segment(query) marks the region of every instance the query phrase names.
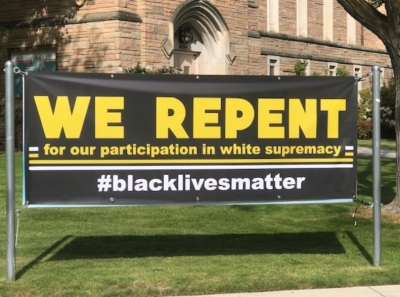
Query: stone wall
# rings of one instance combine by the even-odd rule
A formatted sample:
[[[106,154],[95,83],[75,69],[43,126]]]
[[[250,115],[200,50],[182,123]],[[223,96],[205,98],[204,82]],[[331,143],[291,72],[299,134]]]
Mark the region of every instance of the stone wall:
[[[3,11],[0,16],[0,25],[11,28],[12,32],[9,38],[1,41],[3,45],[0,50],[0,62],[4,63],[14,49],[28,49],[46,46],[56,48],[58,71],[111,72],[122,71],[124,67],[133,66],[139,61],[156,67],[165,66],[172,66],[172,60],[165,56],[161,49],[166,38],[171,36],[171,28],[175,15],[183,6],[191,1],[179,1],[141,0],[137,1],[121,0],[87,0],[82,7],[77,7],[74,0],[48,0],[44,6],[33,0],[22,0],[10,1],[0,0]],[[276,52],[284,52],[288,48],[280,48],[281,44],[279,36],[273,40],[260,38],[256,35],[267,31],[267,0],[215,0],[209,2],[216,8],[228,27],[232,57],[236,56],[235,62],[229,68],[229,74],[263,74],[265,70],[256,69],[265,65],[262,50],[267,42],[273,42],[266,47],[276,49]],[[308,43],[314,44],[314,40],[323,41],[323,0],[308,1]],[[339,51],[346,47],[347,37],[347,15],[337,2],[333,1],[334,32],[332,43],[327,43],[326,48],[328,52],[338,44]],[[279,33],[296,38],[296,0],[280,1]],[[382,43],[368,30],[357,24],[356,35],[358,50],[363,53],[365,48],[384,50]],[[288,46],[290,50],[304,55],[305,49]],[[342,56],[331,53],[333,62]],[[324,47],[321,41],[317,46]]]
[[[124,68],[135,65],[140,61],[151,67],[173,66],[173,59],[162,51],[166,41],[174,38],[174,18],[186,4],[193,4],[197,0],[112,0],[86,0],[83,6],[79,7],[75,4],[75,0],[49,0],[45,1],[25,0],[17,0],[11,1],[1,0],[0,26],[10,29],[8,36],[0,36],[0,64],[4,64],[14,50],[53,48],[57,53],[57,71],[102,72],[121,72]],[[385,78],[392,76],[390,60],[385,51],[381,41],[369,31],[357,23],[356,28],[356,44],[347,45],[347,15],[337,2],[333,0],[333,41],[323,40],[323,0],[308,1],[308,18],[307,37],[297,36],[297,25],[296,0],[280,1],[279,12],[279,32],[273,33],[267,31],[267,0],[202,0],[197,5],[207,2],[218,12],[229,33],[229,55],[226,62],[228,74],[247,75],[267,75],[267,58],[272,55],[280,57],[280,70],[282,75],[291,74],[295,63],[300,59],[310,59],[311,72],[325,73],[329,62],[337,63],[341,67],[345,67],[352,75],[353,65],[360,65],[363,69],[363,74],[369,72],[372,65],[379,65],[385,68]],[[0,144],[4,142],[3,128],[0,124]],[[4,83],[0,87],[0,99],[4,97]],[[4,81],[4,73],[0,71],[0,81]]]

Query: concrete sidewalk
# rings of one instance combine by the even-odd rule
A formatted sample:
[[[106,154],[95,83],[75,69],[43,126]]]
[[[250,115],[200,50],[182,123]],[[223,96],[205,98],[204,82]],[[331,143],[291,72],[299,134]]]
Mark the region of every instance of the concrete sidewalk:
[[[267,292],[245,293],[222,294],[208,295],[202,295],[202,297],[400,297],[400,285],[389,285],[387,286],[374,286],[360,287],[338,288],[320,289],[298,290],[276,291]],[[180,296],[183,297],[197,297],[195,296]]]
[[[396,157],[396,151],[382,149],[381,152],[381,157],[386,158],[395,159]],[[363,156],[371,156],[372,154],[372,150],[371,148],[363,147],[358,147],[357,150],[358,155]]]

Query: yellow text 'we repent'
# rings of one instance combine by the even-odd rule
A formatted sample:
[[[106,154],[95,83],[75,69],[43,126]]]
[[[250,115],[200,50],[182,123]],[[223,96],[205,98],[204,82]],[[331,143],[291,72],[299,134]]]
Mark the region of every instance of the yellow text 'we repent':
[[[250,129],[256,129],[257,139],[297,139],[301,138],[312,139],[339,139],[340,113],[346,111],[346,99],[318,99],[310,98],[302,100],[298,98],[258,98],[255,102],[242,98],[194,97],[189,101],[181,100],[175,97],[155,97],[155,114],[151,114],[143,119],[155,120],[154,139],[240,139],[240,133]],[[57,96],[53,105],[48,96],[33,96],[44,133],[46,139],[59,139],[63,131],[66,139],[80,139],[90,103],[94,99],[94,138],[99,139],[123,139],[127,129],[140,129],[144,123],[139,123],[135,126],[126,127],[123,122],[123,114],[125,106],[125,98],[116,96],[76,96],[73,104],[68,96]],[[322,133],[317,131],[320,125],[327,128]],[[149,101],[141,104],[150,104]]]

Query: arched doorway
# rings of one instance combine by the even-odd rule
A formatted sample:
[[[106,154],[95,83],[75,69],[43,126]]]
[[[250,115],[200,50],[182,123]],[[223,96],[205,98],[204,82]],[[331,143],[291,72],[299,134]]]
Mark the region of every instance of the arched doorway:
[[[207,1],[201,0],[189,0],[184,3],[178,8],[172,18],[172,27],[174,39],[173,62],[173,66],[181,69],[183,73],[190,74],[226,74],[228,63],[226,57],[229,52],[229,35],[227,26],[222,16],[219,12],[212,4]]]

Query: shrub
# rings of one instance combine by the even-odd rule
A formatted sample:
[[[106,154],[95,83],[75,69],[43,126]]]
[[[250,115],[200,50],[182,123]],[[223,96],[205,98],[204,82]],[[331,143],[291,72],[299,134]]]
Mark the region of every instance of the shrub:
[[[395,109],[396,87],[394,78],[391,78],[386,86],[386,83],[381,89],[381,130],[383,138],[395,138],[395,117],[394,113]]]
[[[360,98],[358,104],[358,116],[357,120],[358,134],[358,139],[370,139],[372,135],[372,114],[371,101],[372,95],[371,90],[366,88],[367,89],[363,89],[359,92]]]
[[[380,109],[381,125],[381,134],[382,138],[395,138],[395,120],[394,116],[395,104],[395,96],[396,92],[394,79],[391,79],[388,83],[381,88],[381,105]],[[369,139],[372,135],[372,91],[369,89],[364,89],[359,92],[360,94],[360,98],[358,106],[358,133],[360,139]]]
[[[308,65],[308,61],[304,60],[298,60],[294,66],[294,72],[296,75],[297,76],[306,76],[306,70]]]
[[[131,66],[122,70],[126,73],[132,73],[151,74],[178,74],[180,73],[179,69],[172,67],[168,67],[164,66],[160,68],[152,68],[144,66],[143,67],[141,62],[137,62],[136,66],[132,67]]]
[[[350,76],[350,72],[344,67],[338,67],[336,71],[336,76],[345,77]]]

